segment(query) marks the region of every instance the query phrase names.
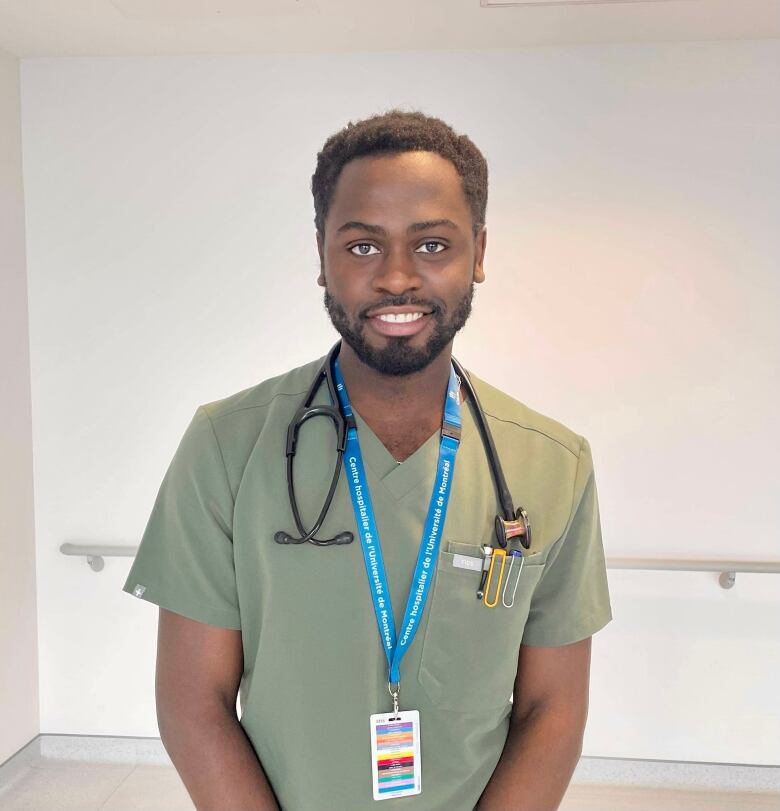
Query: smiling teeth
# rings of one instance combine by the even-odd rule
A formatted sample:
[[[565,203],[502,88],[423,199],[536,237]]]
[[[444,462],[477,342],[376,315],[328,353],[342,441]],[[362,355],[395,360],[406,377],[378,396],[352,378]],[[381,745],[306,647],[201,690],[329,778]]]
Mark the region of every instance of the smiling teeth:
[[[425,314],[421,312],[417,312],[415,313],[391,314],[384,314],[377,316],[380,320],[391,323],[403,323],[415,321],[421,318]]]

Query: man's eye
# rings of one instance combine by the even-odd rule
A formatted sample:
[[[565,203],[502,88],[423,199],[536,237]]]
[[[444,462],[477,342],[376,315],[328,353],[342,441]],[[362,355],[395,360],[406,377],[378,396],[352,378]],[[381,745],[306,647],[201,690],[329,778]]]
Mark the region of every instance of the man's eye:
[[[431,254],[435,253],[439,253],[446,249],[446,245],[441,242],[437,241],[429,241],[422,244],[420,249],[418,251]],[[439,250],[435,249],[437,245],[441,249]],[[429,248],[434,248],[430,250]]]
[[[375,246],[369,243],[359,243],[349,248],[350,252],[357,256],[365,256],[372,255],[369,251],[369,249],[374,249],[378,254],[378,251]]]

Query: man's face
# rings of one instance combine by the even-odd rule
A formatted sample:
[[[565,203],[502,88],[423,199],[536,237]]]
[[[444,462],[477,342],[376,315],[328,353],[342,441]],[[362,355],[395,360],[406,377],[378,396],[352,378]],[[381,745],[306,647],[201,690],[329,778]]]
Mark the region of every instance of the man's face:
[[[483,262],[486,239],[484,227],[474,240],[471,213],[462,188],[462,180],[451,162],[432,152],[405,152],[399,154],[358,158],[345,165],[337,182],[325,226],[325,238],[316,234],[321,267],[318,283],[325,288],[325,306],[336,329],[364,363],[384,374],[405,375],[424,369],[449,345],[470,314],[474,283],[484,281]]]

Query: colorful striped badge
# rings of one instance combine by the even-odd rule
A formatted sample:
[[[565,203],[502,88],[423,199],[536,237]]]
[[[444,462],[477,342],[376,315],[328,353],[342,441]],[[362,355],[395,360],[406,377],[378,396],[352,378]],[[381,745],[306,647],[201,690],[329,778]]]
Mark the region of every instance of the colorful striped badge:
[[[421,766],[420,755],[419,710],[370,715],[372,755],[373,793],[374,800],[402,797],[421,793]]]

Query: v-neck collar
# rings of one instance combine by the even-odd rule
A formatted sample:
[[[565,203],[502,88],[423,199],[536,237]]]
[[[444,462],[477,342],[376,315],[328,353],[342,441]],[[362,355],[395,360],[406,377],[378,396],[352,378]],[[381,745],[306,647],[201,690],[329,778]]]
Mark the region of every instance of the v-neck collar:
[[[353,413],[357,426],[359,442],[365,463],[396,500],[400,501],[420,486],[427,485],[426,498],[430,495],[430,489],[433,485],[439,454],[441,431],[440,427],[411,455],[401,463],[397,462],[368,424],[353,407]],[[463,402],[462,407],[463,422],[461,443],[470,431],[471,419],[467,413],[469,406]]]
[[[401,463],[396,461],[378,437],[358,412],[353,408],[353,412],[357,425],[359,442],[365,463],[388,490],[399,501],[412,491],[426,479],[434,475],[439,451],[440,427],[435,431],[417,450]]]

